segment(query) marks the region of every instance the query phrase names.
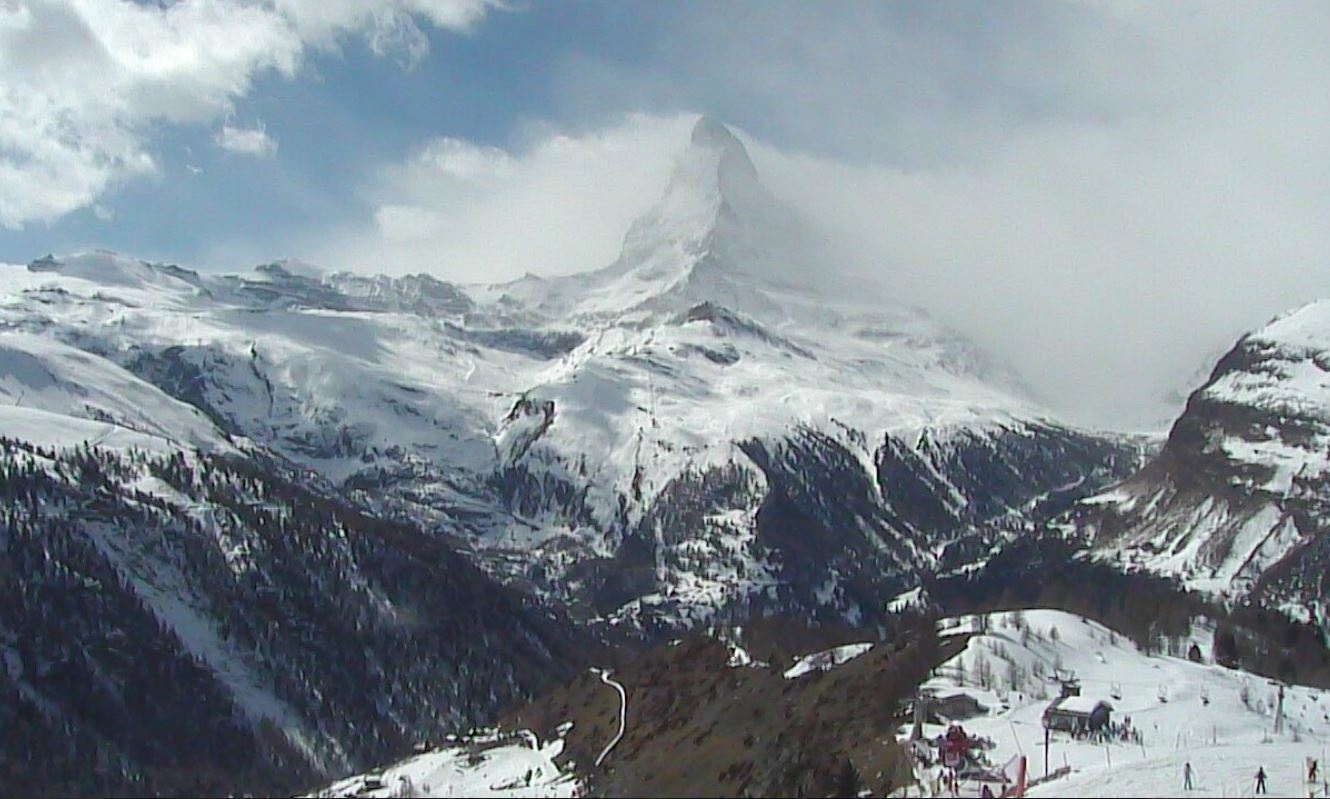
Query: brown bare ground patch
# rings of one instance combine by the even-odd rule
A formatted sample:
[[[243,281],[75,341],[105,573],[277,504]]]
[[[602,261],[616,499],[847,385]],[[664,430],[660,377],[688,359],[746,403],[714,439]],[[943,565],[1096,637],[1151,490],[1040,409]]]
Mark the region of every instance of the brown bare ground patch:
[[[781,674],[790,661],[779,653],[796,640],[822,639],[805,653],[837,643],[872,639],[845,629],[829,644],[826,633],[799,636],[797,629],[761,631],[754,645],[780,658],[767,667],[728,667],[729,648],[722,642],[700,634],[657,647],[619,665],[612,677],[624,685],[628,698],[626,734],[598,769],[593,762],[618,729],[619,696],[595,675],[587,672],[504,718],[504,726],[531,728],[545,739],[564,721],[574,722],[562,759],[587,778],[593,795],[649,797],[829,796],[844,784],[847,759],[864,788],[879,796],[909,781],[910,769],[894,735],[902,722],[898,708],[933,667],[954,652],[958,642],[948,642],[943,653],[929,623],[904,632],[837,668],[786,681]]]

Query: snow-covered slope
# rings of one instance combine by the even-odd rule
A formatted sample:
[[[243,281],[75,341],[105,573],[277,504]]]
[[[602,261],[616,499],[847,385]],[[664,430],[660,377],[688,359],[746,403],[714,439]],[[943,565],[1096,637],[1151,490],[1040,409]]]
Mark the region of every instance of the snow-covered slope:
[[[235,452],[226,438],[204,414],[105,359],[52,339],[26,333],[0,331],[0,433],[37,443],[68,445],[85,441],[98,446],[132,446],[160,451],[171,448],[217,453]]]
[[[799,657],[792,666],[783,672],[783,676],[787,679],[794,679],[816,671],[826,671],[863,654],[872,648],[873,644],[868,642],[853,644],[849,644]]]
[[[1330,553],[1326,537],[1330,506],[1330,301],[1319,301],[1285,314],[1243,338],[1218,362],[1206,383],[1193,393],[1160,454],[1141,472],[1088,504],[1082,525],[1101,554],[1179,576],[1194,587],[1236,596],[1251,595],[1279,604],[1308,607],[1323,618]]]
[[[481,731],[462,736],[450,736],[448,744],[382,769],[344,779],[313,793],[311,797],[521,797],[574,797],[583,795],[583,787],[575,776],[559,768],[553,761],[563,750],[563,740],[557,739],[542,744],[530,730],[518,735],[504,735],[495,731]]]
[[[766,189],[738,138],[714,121],[701,120],[659,202],[631,226],[617,261],[587,274],[486,286],[457,286],[424,276],[395,278],[332,274],[293,262],[268,263],[246,275],[215,276],[99,252],[0,268],[0,335],[43,347],[39,361],[83,358],[93,386],[117,386],[121,402],[60,400],[59,413],[99,421],[107,407],[123,427],[203,447],[256,447],[313,471],[375,510],[422,521],[465,543],[490,571],[574,605],[587,615],[644,627],[689,625],[710,615],[764,605],[861,619],[878,611],[879,588],[893,593],[936,564],[947,541],[980,528],[1022,529],[1034,512],[1092,492],[1136,465],[1137,446],[1121,439],[1066,428],[1024,397],[1018,377],[921,312],[892,301],[888,292],[845,275],[804,223]],[[36,395],[11,380],[0,388],[28,409]]]
[[[967,734],[993,742],[984,756],[997,767],[1022,754],[1026,759],[1030,796],[1252,796],[1257,769],[1264,767],[1271,796],[1307,795],[1306,757],[1325,761],[1325,748],[1330,739],[1330,692],[1298,685],[1284,687],[1283,717],[1277,726],[1278,687],[1255,675],[1212,665],[1209,648],[1212,630],[1196,627],[1191,640],[1180,642],[1184,650],[1195,642],[1202,661],[1141,653],[1126,637],[1089,620],[1059,611],[1031,609],[943,621],[943,634],[974,633],[963,651],[949,661],[924,686],[935,698],[934,709],[966,707],[966,702],[942,701],[963,692],[979,702],[978,715],[939,716],[935,721],[960,722]],[[1104,740],[1053,731],[1048,748],[1048,782],[1045,777],[1044,710],[1061,694],[1057,674],[1079,681],[1081,703],[1108,702],[1119,734]],[[981,782],[964,778],[960,795],[979,796]],[[946,724],[929,723],[923,729],[926,740],[946,732]],[[1184,764],[1194,769],[1194,790],[1184,790]],[[936,768],[917,769],[926,789]],[[1312,795],[1325,795],[1319,782]]]

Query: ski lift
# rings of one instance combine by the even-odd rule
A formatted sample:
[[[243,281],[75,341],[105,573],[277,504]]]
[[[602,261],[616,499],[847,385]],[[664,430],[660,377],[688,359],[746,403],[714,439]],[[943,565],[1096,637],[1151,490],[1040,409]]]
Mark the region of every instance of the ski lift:
[[[1081,688],[1079,680],[1075,677],[1075,672],[1071,670],[1058,668],[1054,670],[1054,674],[1053,678],[1060,686],[1060,695],[1064,697],[1079,696]]]

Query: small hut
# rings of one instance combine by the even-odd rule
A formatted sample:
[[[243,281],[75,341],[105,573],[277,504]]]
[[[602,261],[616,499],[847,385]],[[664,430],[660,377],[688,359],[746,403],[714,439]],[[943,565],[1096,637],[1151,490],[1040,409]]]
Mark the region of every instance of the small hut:
[[[1094,697],[1082,696],[1064,696],[1057,699],[1050,704],[1043,714],[1043,725],[1050,729],[1071,732],[1087,732],[1096,731],[1109,726],[1113,707],[1109,702]]]
[[[929,700],[928,709],[931,721],[941,724],[943,719],[950,721],[965,719],[986,714],[988,709],[976,699],[963,691],[938,692]]]

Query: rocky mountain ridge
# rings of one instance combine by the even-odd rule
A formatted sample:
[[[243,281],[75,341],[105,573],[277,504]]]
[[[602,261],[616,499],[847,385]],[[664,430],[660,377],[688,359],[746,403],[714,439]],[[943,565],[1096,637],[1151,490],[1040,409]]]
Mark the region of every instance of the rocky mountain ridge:
[[[1282,315],[1240,339],[1218,362],[1206,382],[1191,395],[1159,455],[1140,472],[1108,492],[1089,501],[1077,524],[1102,556],[1177,577],[1189,585],[1237,600],[1250,599],[1285,609],[1301,618],[1325,620],[1327,522],[1330,510],[1330,302],[1320,300]]]

